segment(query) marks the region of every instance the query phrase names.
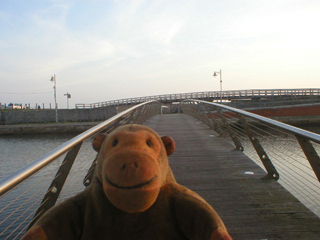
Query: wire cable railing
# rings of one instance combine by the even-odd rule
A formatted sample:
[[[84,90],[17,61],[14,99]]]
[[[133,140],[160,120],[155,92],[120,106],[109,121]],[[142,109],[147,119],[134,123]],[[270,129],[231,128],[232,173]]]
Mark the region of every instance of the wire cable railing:
[[[101,132],[109,132],[121,125],[135,123],[141,124],[149,118],[160,113],[160,103],[156,101],[150,101],[135,106],[103,122],[75,137],[14,173],[6,177],[0,181],[0,239],[20,239],[28,228],[54,204],[83,190],[85,186],[79,183],[86,177],[85,184],[89,184],[93,171],[88,172],[88,169],[95,164],[96,152],[92,149],[91,144],[92,137]],[[73,171],[70,170],[72,166]]]
[[[266,176],[264,179],[276,179],[300,201],[316,214],[320,217],[320,159],[318,154],[320,150],[320,135],[267,118],[238,109],[215,103],[198,100],[187,100],[181,103],[181,108],[183,113],[191,115],[197,118],[212,128],[221,136],[229,139],[233,142],[237,149],[242,151],[266,171]]]

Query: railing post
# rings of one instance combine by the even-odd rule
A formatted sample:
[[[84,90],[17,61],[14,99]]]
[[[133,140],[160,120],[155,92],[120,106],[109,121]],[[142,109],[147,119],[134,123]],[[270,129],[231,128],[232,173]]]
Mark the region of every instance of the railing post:
[[[155,107],[155,103],[145,106],[144,105],[142,109],[141,107],[141,112],[139,114],[141,115],[138,121],[139,121],[140,124],[144,122],[149,118],[155,115],[159,114],[161,108],[161,104],[156,104],[160,107],[158,109],[156,105]]]
[[[86,175],[83,180],[83,183],[85,187],[87,187],[91,184],[94,173],[94,171],[96,166],[97,160],[97,158],[98,154],[93,161]]]
[[[244,149],[244,148],[241,143],[235,135],[232,129],[228,123],[221,110],[219,107],[216,107],[216,108],[223,123],[223,124],[227,131],[233,142],[236,147],[236,151],[237,150],[243,151]]]
[[[130,123],[128,124],[139,123],[140,117],[141,119],[143,107],[141,108],[137,108],[132,114],[131,120],[127,123]]]
[[[213,115],[211,116],[213,117],[208,117],[208,115],[206,116],[207,118],[208,123],[207,125],[216,131],[217,131],[220,136],[223,136],[224,135],[222,130],[220,126],[217,122]],[[210,107],[206,104],[204,104],[205,108],[207,113],[211,115],[211,112]]]
[[[205,115],[206,115],[206,110],[203,104],[198,104],[197,107],[198,105],[196,116],[199,120],[203,122],[207,125],[209,125],[207,119]]]
[[[254,135],[246,120],[242,115],[238,114],[238,116],[245,130],[246,134],[254,147],[262,162],[264,166],[267,171],[267,175],[261,179],[273,179],[278,180],[280,175],[279,174],[262,146],[259,141]]]
[[[76,158],[82,144],[82,142],[78,143],[73,149],[68,152],[63,161],[58,171],[42,201],[34,217],[29,226],[29,228],[48,210],[53,206],[54,206],[58,198],[64,184],[73,164]]]
[[[148,111],[152,106],[148,105],[149,106],[143,106],[141,109],[140,107],[137,113],[136,112],[137,117],[136,119],[136,123],[140,124],[144,122],[145,121],[147,117],[146,114]]]
[[[126,119],[126,123],[129,124],[134,122],[135,120],[135,116],[136,118],[135,114],[137,110],[136,108],[135,111],[134,109]]]
[[[315,174],[318,179],[319,182],[320,180],[320,159],[318,154],[309,140],[303,137],[296,135],[296,137],[310,164]]]
[[[188,102],[188,103],[184,105],[186,105],[186,109],[184,106],[184,113],[190,113],[188,114],[195,116],[196,118],[196,113],[195,115],[196,110],[194,109],[197,107],[192,106],[195,104],[192,102]]]

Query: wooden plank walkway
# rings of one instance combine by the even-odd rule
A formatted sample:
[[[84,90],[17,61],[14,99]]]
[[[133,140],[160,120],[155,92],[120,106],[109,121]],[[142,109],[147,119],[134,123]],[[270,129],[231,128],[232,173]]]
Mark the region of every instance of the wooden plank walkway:
[[[234,151],[234,146],[228,141],[220,137],[211,129],[194,118],[183,114],[173,114],[171,115],[159,115],[150,119],[144,124],[152,128],[161,135],[168,135],[173,137],[176,143],[176,151],[169,159],[177,181],[195,191],[208,201],[220,215],[234,240],[264,240],[279,239],[302,240],[320,240],[320,219],[310,211],[279,184],[273,180],[260,180],[267,173],[240,151]],[[251,176],[244,173],[249,171],[255,173]]]

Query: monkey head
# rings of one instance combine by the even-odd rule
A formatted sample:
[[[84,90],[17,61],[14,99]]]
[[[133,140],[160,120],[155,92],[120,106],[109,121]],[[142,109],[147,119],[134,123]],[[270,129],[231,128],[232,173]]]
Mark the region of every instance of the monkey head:
[[[98,134],[94,139],[92,144],[94,149],[99,152],[97,161],[96,172],[96,176],[103,186],[103,191],[112,204],[120,210],[130,213],[143,212],[153,205],[157,198],[161,188],[171,177],[172,173],[168,161],[168,156],[174,152],[175,144],[172,138],[167,136],[161,137],[153,130],[141,125],[132,124],[119,127],[109,134]]]

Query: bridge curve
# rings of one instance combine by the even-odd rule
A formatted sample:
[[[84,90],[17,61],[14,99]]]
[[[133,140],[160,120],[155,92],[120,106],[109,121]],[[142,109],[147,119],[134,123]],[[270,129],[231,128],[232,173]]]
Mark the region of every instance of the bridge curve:
[[[164,103],[180,102],[187,99],[194,99],[208,101],[226,101],[249,100],[259,101],[264,100],[274,101],[281,100],[299,101],[298,102],[309,100],[319,102],[320,102],[320,88],[304,88],[302,89],[259,89],[239,90],[217,91],[209,91],[199,92],[183,93],[169,94],[149,96],[142,97],[128,98],[87,104],[83,103],[79,103],[74,106],[77,108],[83,109],[88,108],[99,108],[109,106],[115,106],[134,105],[145,102],[155,100]]]

